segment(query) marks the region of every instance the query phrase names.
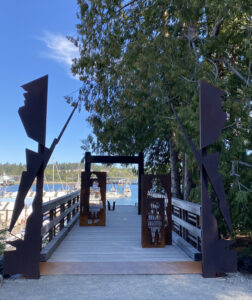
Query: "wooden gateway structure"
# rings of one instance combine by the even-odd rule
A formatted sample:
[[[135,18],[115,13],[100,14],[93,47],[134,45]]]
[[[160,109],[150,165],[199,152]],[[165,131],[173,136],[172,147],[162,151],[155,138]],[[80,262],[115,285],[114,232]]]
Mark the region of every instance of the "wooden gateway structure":
[[[141,190],[142,186],[141,184],[142,176],[144,173],[144,156],[142,152],[140,152],[138,156],[92,156],[90,152],[86,152],[85,155],[85,172],[90,172],[91,170],[91,164],[94,163],[115,164],[115,163],[124,164],[137,164],[138,166],[138,214],[141,214]]]
[[[219,207],[228,228],[232,231],[230,216],[221,175],[218,172],[219,153],[207,154],[207,147],[216,141],[224,125],[225,115],[221,108],[222,91],[201,80],[200,99],[200,150],[197,150],[187,135],[175,110],[171,104],[173,111],[186,140],[191,148],[201,172],[201,206],[172,197],[170,175],[144,175],[144,156],[142,152],[137,156],[94,156],[88,151],[85,156],[85,170],[82,174],[81,191],[56,199],[47,203],[43,203],[43,186],[44,170],[54,149],[64,132],[77,106],[76,105],[61,132],[48,149],[45,145],[48,75],[23,86],[25,92],[25,105],[19,109],[19,113],[28,136],[38,142],[38,153],[26,149],[27,163],[27,171],[23,172],[9,229],[11,232],[24,206],[24,200],[35,178],[36,178],[36,195],[32,203],[33,210],[27,221],[24,238],[8,241],[12,249],[4,252],[4,274],[21,274],[29,278],[39,278],[41,274],[161,274],[188,273],[202,273],[204,277],[214,277],[223,273],[236,271],[236,253],[229,249],[231,242],[219,238],[217,222],[212,211],[212,202],[208,194],[208,185],[211,185],[219,201]],[[117,207],[115,211],[106,211],[106,172],[91,172],[91,163],[103,163],[138,164],[138,206]],[[95,184],[99,189],[100,197],[96,203],[91,202],[90,187]]]

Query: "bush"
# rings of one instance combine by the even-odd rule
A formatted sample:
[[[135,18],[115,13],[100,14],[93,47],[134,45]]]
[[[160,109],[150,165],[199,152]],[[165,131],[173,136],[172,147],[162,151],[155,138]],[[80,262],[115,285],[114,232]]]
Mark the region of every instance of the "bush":
[[[5,241],[5,235],[7,231],[6,229],[1,229],[0,232],[0,255],[2,255],[5,249],[5,244],[4,239]]]

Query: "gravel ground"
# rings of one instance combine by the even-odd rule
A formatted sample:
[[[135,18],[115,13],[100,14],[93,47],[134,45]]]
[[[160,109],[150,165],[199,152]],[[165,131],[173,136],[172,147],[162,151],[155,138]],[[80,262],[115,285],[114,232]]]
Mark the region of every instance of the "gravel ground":
[[[167,299],[182,299],[190,300],[217,299],[221,300],[228,299],[238,299],[245,300],[252,299],[252,275],[244,275],[237,273],[223,277],[212,279],[206,279],[199,275],[85,275],[81,275],[42,276],[39,280],[15,279],[5,279],[2,288],[0,288],[0,300],[6,300],[31,299],[35,300],[40,299],[58,299],[62,300],[67,299],[88,299],[93,300],[97,299],[101,300],[110,299],[126,300],[142,299],[146,300]]]

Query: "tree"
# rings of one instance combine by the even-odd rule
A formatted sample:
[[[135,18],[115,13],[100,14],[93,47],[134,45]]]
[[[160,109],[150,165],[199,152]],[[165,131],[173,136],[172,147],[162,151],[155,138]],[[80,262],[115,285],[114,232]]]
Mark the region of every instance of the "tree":
[[[126,2],[121,0],[95,0],[91,1],[79,0],[79,22],[77,26],[78,38],[70,38],[80,50],[80,58],[73,61],[72,71],[84,83],[79,95],[90,115],[88,119],[93,129],[95,139],[90,139],[93,150],[113,154],[134,154],[143,150],[147,157],[146,167],[167,171],[167,166],[172,169],[176,195],[180,195],[182,177],[187,188],[195,186],[194,192],[189,190],[185,193],[192,200],[198,198],[199,173],[196,168],[196,164],[170,109],[169,102],[172,102],[192,140],[199,146],[198,104],[199,94],[199,79],[203,78],[226,91],[224,107],[228,114],[228,120],[222,136],[212,149],[221,149],[221,167],[224,172],[224,181],[230,203],[239,207],[237,198],[239,193],[234,192],[237,184],[235,178],[230,176],[233,161],[244,161],[251,164],[251,157],[247,154],[251,146],[251,120],[250,116],[251,104],[251,31],[249,11],[249,4],[241,0],[207,0],[203,1],[185,0],[174,1],[154,0],[139,0]],[[244,196],[249,206],[251,202],[251,194],[249,186]],[[234,227],[240,228],[239,215],[233,215]],[[246,226],[252,230],[252,226],[247,221]],[[245,210],[246,215],[251,216],[251,212]],[[185,152],[189,156],[185,160]],[[170,156],[171,162],[166,159]],[[246,185],[248,180],[244,178]],[[251,173],[251,168],[247,170]]]

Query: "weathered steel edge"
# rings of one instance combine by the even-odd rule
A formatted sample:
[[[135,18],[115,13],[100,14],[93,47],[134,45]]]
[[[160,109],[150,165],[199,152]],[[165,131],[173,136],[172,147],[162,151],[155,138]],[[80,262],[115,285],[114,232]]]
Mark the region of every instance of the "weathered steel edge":
[[[70,231],[79,218],[79,211],[71,220],[66,226],[65,228],[60,231],[56,237],[55,237],[41,250],[40,255],[40,260],[41,262],[45,262],[50,258],[53,253],[63,240]]]
[[[173,230],[172,232],[172,238],[174,243],[183,251],[192,259],[195,261],[201,261],[202,259],[202,254],[195,248],[176,233]]]

